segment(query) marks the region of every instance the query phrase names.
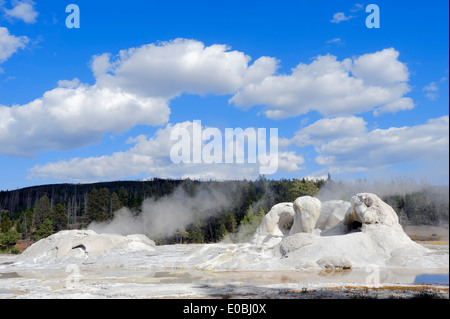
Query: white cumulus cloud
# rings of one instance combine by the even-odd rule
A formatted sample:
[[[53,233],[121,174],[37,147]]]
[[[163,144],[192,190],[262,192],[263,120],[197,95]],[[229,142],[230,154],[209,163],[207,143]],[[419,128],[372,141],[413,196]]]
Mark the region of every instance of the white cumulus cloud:
[[[25,48],[29,40],[26,36],[22,36],[18,37],[11,35],[8,29],[4,27],[0,27],[0,63],[4,62],[12,56],[17,50]]]
[[[250,57],[239,51],[231,51],[228,46],[216,44],[208,46],[199,41],[186,39],[176,39],[171,41],[145,45],[141,47],[121,51],[117,56],[101,55],[94,58],[92,64],[94,72],[97,77],[99,85],[110,87],[118,87],[134,93],[169,98],[173,98],[184,93],[203,95],[208,94],[232,94],[242,87],[246,79],[253,82],[272,73],[274,69],[275,61],[271,58],[262,58],[249,68]]]
[[[268,118],[279,119],[293,117],[313,111],[317,111],[326,116],[331,116],[355,114],[373,110],[376,115],[385,112],[394,112],[414,108],[414,103],[412,99],[404,96],[411,89],[407,82],[409,75],[406,65],[398,60],[399,52],[392,48],[367,54],[352,59],[348,58],[340,61],[333,55],[318,56],[309,64],[301,63],[295,67],[290,75],[271,75],[256,83],[250,83],[232,97],[229,101],[239,107],[248,108],[257,105],[265,105],[265,113]]]
[[[138,124],[155,125],[161,125],[168,121],[170,110],[164,99],[142,97],[123,91],[80,84],[76,81],[68,82],[59,82],[64,87],[59,87],[45,93],[44,96],[24,105],[13,105],[12,107],[0,106],[0,142],[2,154],[16,156],[31,156],[40,151],[59,150],[68,150],[85,146],[100,142],[105,133],[110,132],[121,133]]]
[[[414,172],[418,174],[419,170],[429,178],[437,178],[441,179],[449,174],[448,168],[449,148],[449,116],[443,116],[439,118],[430,119],[423,124],[412,126],[394,127],[369,130],[367,126],[368,124],[363,118],[352,116],[321,119],[297,131],[291,139],[284,139],[283,147],[295,145],[299,147],[313,146],[315,151],[315,162],[320,168],[311,175],[321,176],[328,173],[335,174],[348,174],[362,172],[380,172],[385,169],[413,164]]]
[[[368,130],[363,119],[355,117],[327,119],[322,119],[297,132],[290,142],[301,146],[314,145],[317,154],[316,161],[318,165],[327,166],[330,172],[346,172],[367,171],[412,162],[433,163],[439,158],[448,159],[449,153],[449,116],[444,116],[439,118],[429,120],[424,124],[414,126],[394,127],[383,129]],[[448,174],[448,167],[441,167],[443,174]]]
[[[233,163],[225,163],[224,158],[226,150],[225,139],[222,144],[222,162],[216,163],[207,163],[203,160],[199,163],[174,163],[170,157],[171,149],[177,142],[170,139],[171,131],[179,129],[185,129],[190,132],[190,136],[193,137],[192,129],[197,123],[188,121],[174,124],[169,123],[165,127],[161,128],[151,137],[142,135],[127,141],[134,145],[125,151],[97,157],[77,158],[37,165],[30,170],[30,178],[57,179],[63,181],[89,182],[101,180],[113,180],[140,176],[151,177],[174,178],[209,179],[224,180],[250,178],[257,178],[260,173],[260,162],[251,163],[248,158],[244,158],[244,163],[238,163],[236,159],[242,150],[237,149],[233,156]],[[287,152],[278,152],[278,168],[282,171],[294,172],[303,169],[300,165],[305,162],[303,157],[291,151]],[[209,142],[203,141],[200,147],[204,148]],[[192,146],[191,151],[193,153],[199,150]],[[271,152],[267,148],[267,153]]]
[[[333,15],[333,18],[330,22],[338,24],[344,21],[347,21],[355,17],[356,16],[349,15],[351,16],[347,16],[344,12],[338,12]]]
[[[426,92],[426,96],[429,100],[434,101],[438,99],[439,97],[439,93],[438,95],[439,88],[436,82],[431,82],[431,83],[423,87],[422,91]]]
[[[5,15],[8,19],[18,19],[23,21],[28,24],[36,23],[36,20],[39,15],[35,8],[35,2],[28,0],[12,0],[12,9],[4,9]]]
[[[301,147],[309,145],[319,145],[327,141],[350,136],[357,136],[366,133],[366,122],[362,118],[351,116],[347,117],[341,117],[321,119],[310,125],[296,132],[294,137],[290,139],[289,144],[294,144]]]

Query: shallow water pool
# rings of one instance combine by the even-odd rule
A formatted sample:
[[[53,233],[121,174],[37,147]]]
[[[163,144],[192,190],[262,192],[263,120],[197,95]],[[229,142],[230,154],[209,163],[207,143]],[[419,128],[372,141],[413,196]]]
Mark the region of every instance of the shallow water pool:
[[[415,284],[424,284],[445,285],[449,285],[449,274],[431,274],[425,273],[427,274],[421,274],[417,275],[414,281]]]

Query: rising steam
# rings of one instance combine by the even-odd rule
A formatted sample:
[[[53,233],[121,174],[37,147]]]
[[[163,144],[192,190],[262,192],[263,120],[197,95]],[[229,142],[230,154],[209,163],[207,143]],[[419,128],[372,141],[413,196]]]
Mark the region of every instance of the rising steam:
[[[225,193],[212,189],[207,189],[203,187],[192,196],[188,195],[181,186],[171,194],[163,197],[157,200],[150,198],[145,199],[142,205],[142,211],[137,215],[127,208],[123,208],[116,212],[113,220],[105,222],[94,222],[89,225],[88,229],[94,230],[98,233],[108,233],[124,235],[137,234],[144,234],[152,238],[174,235],[177,230],[185,227],[199,219],[206,219],[222,212],[226,209],[232,207],[235,203]]]
[[[403,178],[399,177],[391,180],[391,182],[387,183],[383,180],[376,180],[369,182],[365,180],[329,181],[321,188],[317,197],[322,201],[337,199],[349,201],[353,195],[364,192],[376,194],[381,198],[387,196],[400,195],[404,195],[422,191],[425,190],[442,193],[444,196],[443,200],[448,201],[448,185],[444,186],[436,186],[430,185],[424,182],[418,182],[411,178]]]

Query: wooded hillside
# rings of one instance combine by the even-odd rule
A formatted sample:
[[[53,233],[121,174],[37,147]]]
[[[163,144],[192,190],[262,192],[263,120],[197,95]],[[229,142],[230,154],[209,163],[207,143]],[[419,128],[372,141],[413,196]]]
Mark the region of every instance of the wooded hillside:
[[[301,195],[320,196],[320,191],[324,186],[329,189],[343,189],[342,182],[335,183],[331,178],[327,180],[287,179],[276,181],[261,177],[255,181],[207,181],[154,179],[146,181],[122,181],[88,184],[59,184],[39,186],[10,191],[0,191],[0,233],[8,234],[9,238],[29,238],[37,240],[57,231],[65,229],[78,229],[87,227],[91,222],[100,222],[113,220],[115,212],[125,206],[135,216],[141,214],[144,200],[150,198],[156,203],[162,198],[166,199],[180,189],[187,198],[194,198],[200,190],[222,194],[227,199],[228,204],[213,212],[203,211],[194,212],[196,217],[192,222],[169,235],[153,238],[159,243],[191,243],[216,242],[224,239],[235,240],[243,236],[251,235],[264,216],[274,204],[282,202],[291,202]],[[430,187],[404,195],[393,194],[381,198],[390,204],[399,215],[402,223],[429,224],[437,225],[441,223],[448,223],[448,198],[441,199],[448,187]],[[346,200],[350,198],[334,198]]]

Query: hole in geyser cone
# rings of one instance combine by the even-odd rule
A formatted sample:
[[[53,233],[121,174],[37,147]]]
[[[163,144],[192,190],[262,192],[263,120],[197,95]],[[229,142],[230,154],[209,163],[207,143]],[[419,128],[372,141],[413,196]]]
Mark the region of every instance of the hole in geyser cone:
[[[356,231],[361,231],[362,223],[358,221],[356,221],[356,220],[352,222],[349,226],[349,232],[351,231],[355,232]]]
[[[79,245],[72,248],[72,250],[73,250],[78,248],[83,250],[86,251],[86,247],[83,245]]]
[[[294,221],[294,217],[288,213],[283,213],[281,214],[280,215],[278,225],[279,228],[285,236],[288,236]]]

